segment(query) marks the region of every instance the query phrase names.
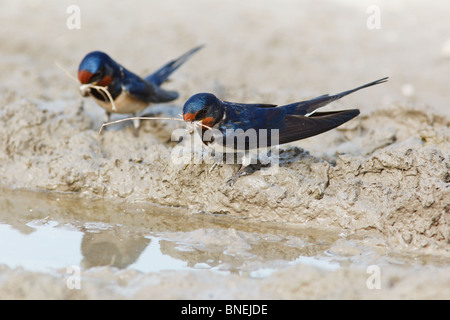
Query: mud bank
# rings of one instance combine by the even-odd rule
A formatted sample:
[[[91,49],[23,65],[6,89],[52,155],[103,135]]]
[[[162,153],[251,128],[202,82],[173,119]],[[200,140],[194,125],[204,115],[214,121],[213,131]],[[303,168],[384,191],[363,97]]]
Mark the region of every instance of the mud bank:
[[[87,197],[97,197],[134,202],[145,202],[167,206],[188,208],[191,213],[204,212],[258,220],[300,224],[305,226],[339,229],[350,234],[363,230],[376,230],[384,235],[391,245],[407,248],[447,249],[450,236],[448,200],[450,196],[449,179],[449,136],[448,119],[432,114],[426,114],[419,108],[396,106],[386,110],[379,110],[361,117],[345,128],[315,139],[328,154],[314,154],[294,146],[282,147],[280,151],[280,165],[276,173],[270,174],[261,169],[240,178],[234,186],[226,185],[226,180],[238,169],[239,165],[222,164],[211,170],[212,164],[189,164],[177,160],[177,154],[172,147],[150,132],[155,131],[154,123],[147,122],[137,139],[131,136],[129,128],[103,131],[98,137],[98,127],[93,127],[93,120],[70,102],[62,111],[52,111],[23,99],[3,106],[0,130],[1,161],[0,178],[5,187],[79,193]],[[165,126],[158,123],[158,133],[165,131],[169,138],[174,124]]]
[[[404,299],[444,299],[450,296],[450,281],[446,259],[442,257],[407,253],[395,254],[377,233],[362,232],[349,236],[321,229],[303,228],[293,224],[260,222],[249,219],[230,218],[224,215],[188,214],[185,209],[167,209],[142,203],[132,204],[123,202],[86,199],[69,194],[3,190],[0,199],[1,240],[0,257],[2,262],[9,262],[19,256],[11,251],[29,252],[30,248],[24,248],[26,241],[19,245],[4,235],[6,230],[17,242],[17,233],[32,237],[28,243],[34,252],[26,257],[27,263],[22,267],[0,266],[0,298],[5,299]],[[149,256],[147,248],[157,242],[162,253],[173,260],[169,270],[147,271],[158,257],[154,250]],[[69,234],[83,235],[78,249],[70,239]],[[72,268],[79,266],[80,281],[74,286]],[[5,247],[9,247],[11,257],[4,259]],[[188,267],[180,268],[180,262],[186,263]],[[56,257],[58,253],[66,258]],[[10,225],[9,231],[3,227]]]
[[[26,297],[32,299],[122,299],[126,298],[141,299],[441,299],[450,295],[447,271],[442,269],[407,270],[400,267],[391,266],[383,268],[383,281],[380,288],[387,290],[367,290],[366,283],[368,274],[365,269],[342,269],[330,272],[307,266],[287,267],[268,279],[247,279],[234,275],[226,277],[208,272],[165,272],[161,274],[144,274],[133,271],[120,271],[104,268],[93,269],[84,274],[81,290],[66,290],[67,275],[63,270],[60,274],[53,275],[29,272],[24,270],[1,267],[0,271],[5,279],[0,285],[4,298],[15,299]],[[434,276],[430,277],[431,272]]]

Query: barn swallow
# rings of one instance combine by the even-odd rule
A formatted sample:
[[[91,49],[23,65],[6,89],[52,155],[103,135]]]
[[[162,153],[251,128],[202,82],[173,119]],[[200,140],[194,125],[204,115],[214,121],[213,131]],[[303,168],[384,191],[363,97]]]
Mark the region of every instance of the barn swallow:
[[[203,143],[217,150],[239,152],[288,143],[314,136],[337,127],[354,118],[361,112],[357,109],[336,111],[316,112],[317,109],[361,89],[386,82],[389,77],[385,77],[356,88],[333,95],[326,94],[312,99],[281,106],[270,104],[249,104],[228,102],[219,100],[216,96],[210,93],[198,93],[189,98],[183,106],[183,117],[185,121],[190,123],[201,122],[202,126],[197,130],[202,136]],[[230,180],[233,184],[243,172],[246,166],[243,161],[241,168]],[[252,140],[244,136],[249,129],[255,130],[257,138]],[[205,133],[214,128],[218,135],[205,137]],[[277,135],[277,139],[272,139],[273,135]],[[267,136],[262,137],[261,131]]]
[[[174,91],[168,91],[161,88],[161,85],[168,80],[169,76],[203,46],[199,46],[192,49],[176,59],[170,61],[155,72],[144,78],[142,78],[128,70],[118,63],[105,53],[100,51],[91,52],[86,55],[81,62],[78,69],[78,79],[81,84],[80,91],[83,96],[91,96],[101,107],[105,109],[109,121],[111,113],[129,114],[130,113],[134,115],[138,112],[143,110],[151,103],[157,103],[168,102],[177,99],[179,95]],[[106,87],[115,104],[112,104],[108,96],[101,90],[90,87],[91,85]],[[137,135],[139,122],[135,122],[135,135]]]

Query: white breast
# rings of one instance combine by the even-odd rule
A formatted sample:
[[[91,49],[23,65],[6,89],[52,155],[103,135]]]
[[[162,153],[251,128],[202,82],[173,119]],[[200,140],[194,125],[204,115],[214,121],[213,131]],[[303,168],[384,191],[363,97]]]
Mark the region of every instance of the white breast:
[[[112,105],[110,101],[104,101],[97,99],[91,95],[98,104],[107,111],[112,113],[116,113],[125,114],[135,113],[144,109],[148,106],[148,103],[139,100],[129,95],[126,91],[122,90],[122,93],[115,99],[114,103],[116,108],[114,111]]]

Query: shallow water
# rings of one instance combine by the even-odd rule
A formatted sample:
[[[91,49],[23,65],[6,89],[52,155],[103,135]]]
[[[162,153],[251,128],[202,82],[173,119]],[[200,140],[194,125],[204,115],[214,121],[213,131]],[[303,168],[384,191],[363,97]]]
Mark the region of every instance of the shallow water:
[[[132,269],[144,272],[157,272],[165,270],[212,270],[223,273],[233,273],[250,277],[266,277],[282,266],[299,263],[316,265],[328,269],[338,268],[339,264],[331,259],[326,253],[339,235],[301,229],[296,227],[202,214],[187,216],[181,208],[167,208],[138,204],[117,204],[100,200],[86,200],[72,194],[60,194],[3,189],[0,198],[0,263],[12,268],[21,267],[28,270],[45,272],[75,266],[85,269],[100,266],[110,266],[122,269]]]
[[[75,194],[37,192],[0,189],[0,265],[48,274],[72,274],[77,270],[84,271],[98,267],[112,267],[118,270],[134,270],[139,272],[164,274],[165,270],[203,272],[207,270],[223,275],[237,275],[242,279],[274,279],[291,266],[311,266],[329,272],[350,267],[369,272],[373,266],[394,265],[410,268],[414,266],[419,270],[425,265],[448,266],[448,261],[435,257],[392,254],[379,237],[366,234],[362,236],[339,234],[328,231],[302,228],[298,226],[233,218],[221,215],[189,214],[182,208],[165,208],[143,204],[129,204],[83,198]]]

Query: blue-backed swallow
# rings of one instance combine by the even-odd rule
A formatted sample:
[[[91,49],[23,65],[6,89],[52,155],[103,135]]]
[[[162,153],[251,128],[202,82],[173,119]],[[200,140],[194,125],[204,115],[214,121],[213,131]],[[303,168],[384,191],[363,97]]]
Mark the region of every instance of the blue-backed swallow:
[[[331,102],[339,99],[361,89],[386,82],[389,78],[385,77],[356,88],[333,95],[324,95],[305,101],[297,102],[281,106],[269,104],[249,104],[228,102],[219,100],[216,96],[210,93],[198,93],[189,98],[183,106],[183,117],[186,122],[199,122],[203,125],[199,131],[202,135],[203,142],[217,150],[216,143],[222,150],[243,151],[288,143],[314,136],[337,127],[354,118],[361,112],[357,109],[336,111],[316,112],[316,109],[323,107]],[[256,131],[256,140],[250,141],[249,135],[239,140],[239,135],[245,135],[250,128]],[[245,165],[243,164],[239,170],[230,180],[234,183],[243,172]],[[220,135],[210,136],[205,140],[205,134],[210,128],[214,129]],[[278,140],[273,140],[271,135],[278,134]],[[261,132],[266,136],[262,137]]]
[[[78,79],[81,84],[80,91],[83,96],[91,96],[100,106],[106,110],[107,116],[109,121],[111,113],[130,114],[136,115],[136,113],[143,110],[151,103],[159,103],[168,102],[177,99],[179,95],[174,91],[168,91],[161,88],[161,85],[168,80],[169,76],[203,46],[199,46],[192,49],[176,59],[170,61],[155,72],[144,78],[142,78],[128,70],[118,63],[105,53],[100,51],[89,52],[80,63],[78,71]],[[107,95],[100,90],[90,87],[91,85],[106,87],[114,102],[114,106]],[[134,134],[137,135],[139,125],[139,121],[136,121]]]

